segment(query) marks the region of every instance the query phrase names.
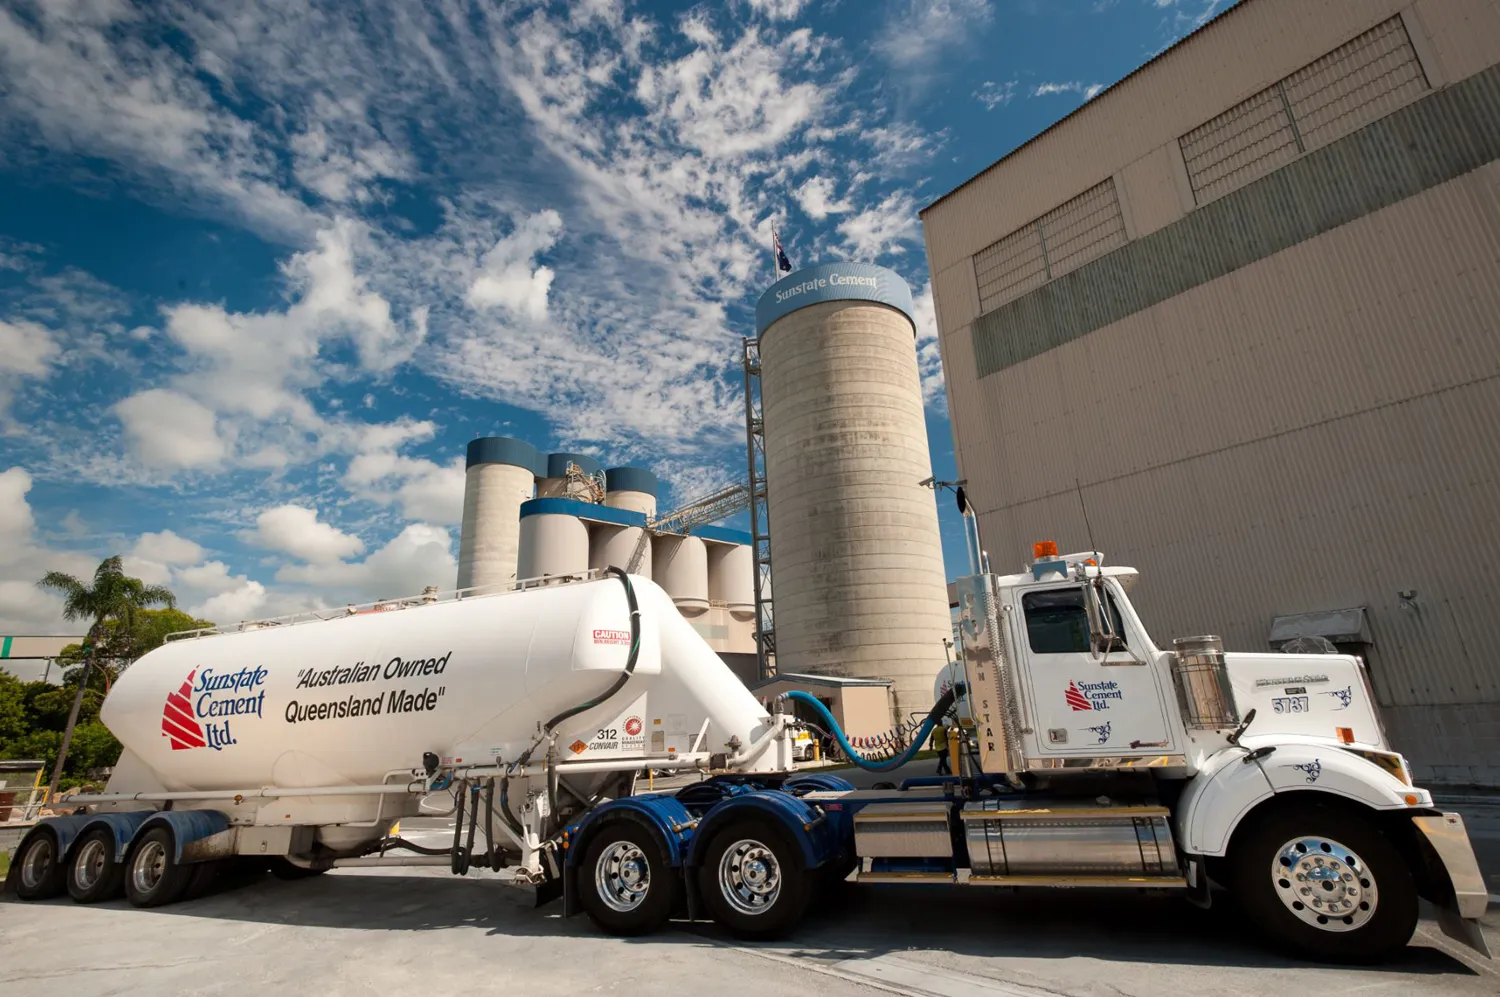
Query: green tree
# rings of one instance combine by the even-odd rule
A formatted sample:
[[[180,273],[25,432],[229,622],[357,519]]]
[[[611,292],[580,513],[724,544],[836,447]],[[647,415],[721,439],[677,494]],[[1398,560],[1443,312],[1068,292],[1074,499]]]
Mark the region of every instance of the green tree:
[[[91,674],[100,639],[106,635],[106,622],[113,619],[127,632],[134,632],[140,612],[151,605],[175,606],[175,598],[166,587],[147,585],[139,579],[124,575],[121,557],[113,556],[100,563],[91,586],[64,572],[48,572],[38,583],[39,587],[62,595],[64,599],[64,617],[70,620],[90,620],[90,628],[85,642],[82,671],[58,749],[49,789],[49,800],[57,791]]]
[[[212,627],[212,621],[196,618],[176,608],[142,609],[137,612],[134,625],[128,627],[116,619],[107,620],[94,657],[93,671],[98,679],[97,690],[106,696],[113,683],[128,666],[143,655],[161,646],[172,633]],[[62,649],[56,660],[63,670],[65,685],[77,681],[86,656],[83,644],[69,644]]]

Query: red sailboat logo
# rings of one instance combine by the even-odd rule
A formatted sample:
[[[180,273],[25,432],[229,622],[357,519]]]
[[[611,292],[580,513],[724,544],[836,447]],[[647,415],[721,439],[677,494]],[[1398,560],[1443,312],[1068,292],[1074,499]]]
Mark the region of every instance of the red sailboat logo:
[[[169,694],[163,707],[162,734],[170,739],[172,750],[205,747],[206,743],[201,726],[193,716],[190,698],[196,670],[194,668],[178,690]]]
[[[1094,709],[1092,704],[1071,680],[1064,696],[1068,704],[1074,711],[1089,711]]]

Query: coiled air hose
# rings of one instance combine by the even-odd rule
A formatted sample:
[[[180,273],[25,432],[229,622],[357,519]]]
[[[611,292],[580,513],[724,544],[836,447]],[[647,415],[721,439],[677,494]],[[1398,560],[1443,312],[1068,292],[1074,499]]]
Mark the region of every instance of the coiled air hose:
[[[926,743],[933,729],[951,709],[956,699],[966,691],[964,683],[958,683],[938,700],[923,722],[919,731],[904,752],[892,758],[877,762],[863,758],[850,743],[830,711],[815,697],[806,692],[794,690],[781,694],[778,698],[806,703],[817,712],[842,749],[855,765],[868,771],[886,772],[906,764]]]
[[[640,612],[637,598],[627,572],[612,565],[605,569],[607,574],[618,578],[624,587],[630,619],[631,640],[624,670],[610,687],[597,697],[563,711],[544,723],[539,737],[508,769],[501,781],[501,816],[511,830],[521,837],[522,831],[508,808],[508,792],[509,772],[526,764],[537,747],[549,738],[556,726],[570,718],[608,701],[626,684],[636,668],[640,649]]]

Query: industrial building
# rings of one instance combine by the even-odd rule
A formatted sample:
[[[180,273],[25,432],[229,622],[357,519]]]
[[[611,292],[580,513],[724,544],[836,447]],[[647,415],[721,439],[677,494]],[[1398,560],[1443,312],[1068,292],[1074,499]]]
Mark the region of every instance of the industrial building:
[[[760,679],[755,650],[753,560],[749,534],[711,524],[743,503],[742,490],[730,489],[708,500],[658,517],[658,480],[650,470],[637,467],[605,468],[592,456],[567,453],[542,454],[525,441],[500,436],[475,439],[468,444],[457,587],[479,593],[510,590],[520,581],[572,577],[613,565],[651,578],[665,589],[685,618],[745,683]]]
[[[754,439],[757,420],[752,412],[751,469],[758,446],[764,453],[764,482],[775,593],[774,628],[777,672],[879,680],[872,688],[892,695],[887,730],[932,707],[934,680],[947,661],[944,640],[952,634],[934,493],[924,486],[932,480],[909,286],[894,272],[864,263],[830,263],[807,268],[782,278],[763,294],[756,305],[760,441]]]
[[[1237,650],[1277,648],[1292,637],[1319,636],[1365,657],[1390,738],[1425,781],[1500,786],[1500,665],[1493,657],[1500,587],[1500,163],[1500,4],[1481,0],[1243,0],[922,212],[958,463],[996,570],[1014,570],[1037,540],[1054,539],[1066,549],[1097,549],[1144,572],[1135,596],[1150,628],[1162,636],[1219,633]]]

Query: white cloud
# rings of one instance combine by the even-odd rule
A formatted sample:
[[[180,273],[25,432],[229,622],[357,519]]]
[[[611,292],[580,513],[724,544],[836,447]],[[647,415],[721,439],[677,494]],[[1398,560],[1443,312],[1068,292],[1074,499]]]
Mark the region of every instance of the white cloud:
[[[804,7],[808,6],[809,0],[746,0],[750,8],[758,14],[765,17],[769,20],[791,20],[797,18]]]
[[[536,319],[546,318],[548,293],[554,277],[553,270],[545,266],[534,266],[535,257],[552,248],[562,230],[562,220],[556,211],[547,210],[523,219],[511,234],[498,241],[482,260],[480,271],[468,289],[465,298],[470,307],[478,309],[501,306],[518,315]]]
[[[261,583],[247,579],[240,585],[212,596],[187,609],[192,616],[225,626],[266,616],[267,591]]]
[[[116,0],[91,2],[33,4],[26,18],[0,8],[0,87],[7,93],[0,121],[55,154],[80,153],[111,159],[136,172],[143,180],[229,211],[259,230],[280,234],[306,231],[309,213],[302,202],[276,184],[277,164],[250,124],[217,104],[212,93],[175,48],[146,41],[157,30],[135,6]]]
[[[87,626],[63,620],[61,597],[37,588],[36,583],[47,571],[58,570],[87,580],[98,565],[98,560],[84,555],[49,550],[36,542],[34,517],[27,496],[32,487],[32,477],[23,467],[11,467],[0,473],[0,633],[16,634],[79,633]]]
[[[447,530],[430,524],[415,523],[407,525],[395,538],[360,562],[347,561],[285,566],[277,571],[277,581],[311,585],[323,590],[343,593],[350,601],[366,601],[414,595],[430,584],[446,591],[455,584],[457,564],[452,552],[452,540]]]
[[[394,447],[373,439],[349,463],[343,480],[357,496],[385,504],[399,503],[407,519],[447,525],[458,524],[461,520],[465,475],[464,458],[458,457],[444,465],[425,459],[408,457],[397,453]]]
[[[1076,81],[1070,82],[1045,82],[1038,85],[1032,90],[1032,95],[1037,97],[1069,93],[1080,95],[1086,101],[1090,100],[1105,89],[1105,85],[1098,83],[1087,84]]]
[[[173,566],[194,565],[201,561],[204,555],[204,549],[196,543],[180,536],[168,529],[155,533],[148,532],[140,535],[130,553],[123,558],[123,566],[128,575],[139,578],[148,584],[167,585],[173,581]]]
[[[212,560],[178,569],[176,573],[176,581],[194,591],[216,595],[232,591],[243,586],[246,582],[246,575],[232,575],[226,563],[219,560]]]
[[[35,525],[33,515],[26,497],[33,485],[32,476],[21,467],[12,467],[0,473],[0,539],[7,547],[30,540]]]
[[[216,417],[211,409],[179,392],[165,389],[148,389],[124,399],[114,407],[124,427],[131,449],[136,457],[149,466],[168,469],[210,467],[221,463],[227,452],[227,442],[219,435]]]
[[[875,43],[875,49],[897,68],[909,72],[924,70],[976,36],[978,31],[989,24],[993,17],[992,0],[908,0],[886,23]]]
[[[15,394],[24,379],[47,377],[62,350],[49,329],[34,322],[23,320],[11,322],[0,320],[0,423],[8,422],[8,414]]]
[[[46,328],[36,323],[27,321],[7,322],[0,319],[0,374],[8,373],[39,377],[48,374],[52,363],[61,351],[51,332]]]
[[[293,255],[282,268],[296,299],[282,311],[231,312],[219,305],[177,304],[165,310],[165,332],[183,352],[177,363],[184,369],[170,380],[170,386],[142,391],[115,406],[136,456],[150,467],[166,468],[212,467],[227,462],[274,470],[333,449],[347,449],[372,427],[320,414],[309,394],[334,376],[348,376],[347,365],[337,364],[326,352],[341,345],[352,346],[364,374],[381,374],[407,360],[426,335],[426,310],[415,307],[406,322],[396,321],[390,301],[372,289],[357,268],[358,252],[369,247],[367,229],[360,223],[342,219],[317,233],[315,248]]]
[[[886,197],[881,202],[854,215],[839,224],[838,231],[844,237],[846,249],[855,260],[873,260],[888,252],[905,253],[904,243],[914,240],[920,231],[915,200],[907,192],[897,192]]]
[[[853,204],[847,199],[839,199],[835,197],[835,181],[821,176],[813,176],[806,181],[796,190],[798,201],[804,211],[813,219],[821,220],[832,214],[845,213],[853,209]]]
[[[149,532],[141,534],[134,546],[132,553],[136,556],[149,559],[167,565],[191,565],[198,564],[204,556],[204,550],[200,545],[168,529],[153,533]]]
[[[328,523],[319,521],[317,510],[289,504],[265,510],[257,518],[256,530],[246,535],[247,540],[259,546],[315,563],[327,563],[358,554],[364,550],[364,543],[358,537],[345,533]]]
[[[935,312],[935,304],[932,287],[929,281],[916,293],[913,300],[916,331],[916,344],[924,403],[930,408],[939,412],[946,412],[946,392],[939,345],[939,335]]]
[[[975,98],[985,105],[986,110],[992,110],[998,106],[1006,105],[1013,99],[1018,86],[1018,80],[1011,80],[1000,83],[986,81],[972,94]]]

